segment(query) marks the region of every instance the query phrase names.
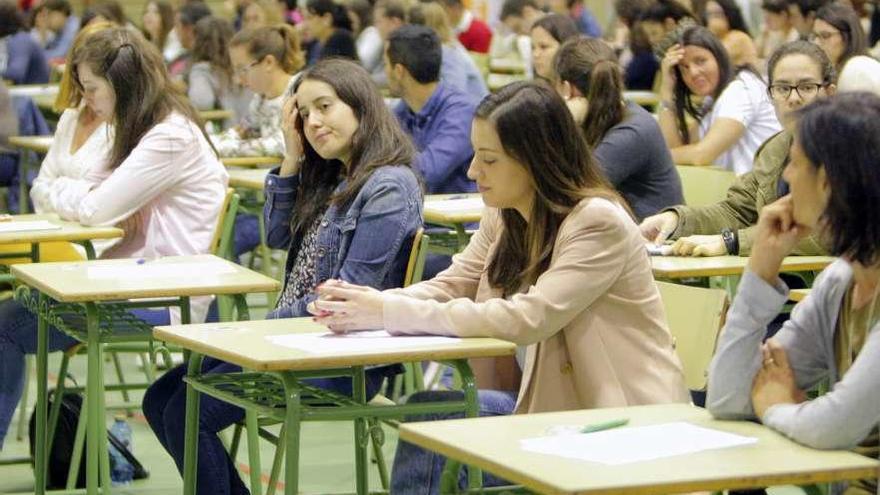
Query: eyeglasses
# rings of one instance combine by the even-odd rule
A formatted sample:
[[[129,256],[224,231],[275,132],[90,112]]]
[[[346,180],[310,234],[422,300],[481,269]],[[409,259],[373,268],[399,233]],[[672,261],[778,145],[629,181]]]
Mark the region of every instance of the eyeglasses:
[[[802,82],[795,85],[781,84],[773,84],[769,86],[768,93],[771,98],[777,100],[787,100],[790,96],[793,89],[802,100],[806,100],[811,99],[816,96],[820,88],[824,88],[828,85],[824,83],[806,82]]]
[[[256,60],[253,62],[243,67],[236,69],[235,72],[237,76],[242,77],[248,72],[250,71],[250,69],[258,64],[263,60],[261,58],[260,60]]]
[[[823,32],[812,32],[808,37],[808,41],[815,43],[818,42],[826,42],[833,37],[842,34],[838,31],[827,31]]]

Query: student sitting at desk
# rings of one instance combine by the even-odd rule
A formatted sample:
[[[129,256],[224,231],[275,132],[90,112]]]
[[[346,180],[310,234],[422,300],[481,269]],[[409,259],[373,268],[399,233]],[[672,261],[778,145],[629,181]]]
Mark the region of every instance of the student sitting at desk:
[[[401,286],[404,277],[411,239],[421,224],[422,193],[412,166],[415,156],[413,146],[392,117],[366,70],[353,62],[329,58],[304,72],[285,108],[287,152],[282,166],[267,176],[265,216],[270,246],[288,250],[284,284],[277,306],[268,318],[283,318],[307,316],[306,305],[316,299],[315,287],[333,277],[381,289]],[[198,494],[215,495],[248,493],[216,433],[245,418],[243,409],[205,395],[201,398],[197,477]],[[162,443],[182,470],[184,451],[185,383],[186,365],[173,369],[150,387],[144,398],[144,414]],[[374,397],[385,378],[399,372],[399,365],[367,370],[367,399]],[[351,395],[351,377],[309,380],[310,384]],[[232,372],[240,369],[222,361],[205,359],[205,372]]]
[[[756,151],[764,141],[781,130],[763,81],[752,67],[734,68],[721,41],[705,28],[692,27],[683,31],[679,42],[668,49],[661,63],[660,107],[659,120],[664,137],[671,151],[674,163],[681,165],[716,165],[741,175],[751,170]]]
[[[679,205],[644,220],[639,227],[647,240],[660,244],[669,239],[678,239],[673,246],[673,254],[700,256],[718,256],[727,254],[745,256],[751,254],[755,237],[755,226],[761,209],[787,193],[788,187],[782,176],[783,170],[789,159],[795,115],[794,111],[819,98],[823,98],[835,92],[836,73],[829,59],[819,47],[806,41],[796,41],[781,45],[768,61],[769,91],[779,120],[787,129],[772,137],[758,149],[753,170],[737,178],[736,182],[729,188],[725,199],[714,205],[698,207]],[[819,255],[827,252],[812,235],[803,239],[793,250],[796,255]]]
[[[490,373],[489,389],[478,392],[482,415],[494,415],[689,401],[688,395],[641,236],[623,202],[603,178],[562,99],[549,87],[520,81],[507,86],[479,104],[471,136],[476,155],[469,170],[487,206],[480,227],[463,253],[454,257],[452,266],[435,278],[403,289],[382,292],[343,281],[328,282],[318,289],[322,297],[311,305],[313,315],[335,332],[382,327],[394,334],[433,334],[466,337],[488,336],[509,340],[522,346],[516,360],[523,371],[521,384],[501,391],[497,373]],[[437,493],[443,458],[407,443],[399,443],[395,461],[391,493]],[[414,395],[409,402],[443,401],[460,392],[425,392]]]
[[[105,258],[154,258],[167,256],[204,254],[208,252],[225,194],[227,175],[199,124],[198,116],[183,94],[172,85],[160,53],[140,34],[127,28],[114,27],[93,33],[71,59],[74,79],[87,105],[98,119],[105,121],[114,129],[106,163],[94,165],[79,176],[56,180],[52,186],[60,216],[87,225],[119,225],[125,232],[124,238],[101,255]],[[21,393],[24,373],[24,354],[36,352],[37,316],[13,300],[0,305],[0,439],[4,436]],[[179,322],[178,311],[138,309],[131,312],[151,325]],[[49,350],[67,349],[79,341],[53,328],[49,328]],[[210,298],[192,298],[192,321],[197,322],[205,320]],[[70,146],[69,134],[57,144]]]
[[[0,0],[0,77],[15,84],[44,84],[49,82],[49,68],[47,60],[40,45],[25,28],[25,23],[15,3],[11,0]]]
[[[637,220],[644,218],[666,208],[683,202],[681,182],[656,120],[639,105],[624,102],[622,70],[611,47],[601,40],[580,37],[566,42],[559,49],[554,60],[557,89],[566,102],[602,170],[611,183],[628,202]]]
[[[579,37],[578,29],[573,20],[568,16],[560,14],[549,14],[536,21],[532,26],[530,31],[531,47],[531,64],[534,70],[535,77],[552,83],[555,77],[554,64],[554,57],[561,44],[572,38]]]
[[[707,407],[714,416],[724,419],[759,418],[764,424],[807,446],[823,449],[851,449],[876,459],[880,445],[878,438],[880,374],[880,297],[880,225],[871,213],[880,210],[880,164],[875,152],[880,146],[880,97],[867,93],[843,94],[815,102],[800,111],[791,153],[784,175],[792,192],[762,210],[755,245],[710,368]],[[789,319],[774,338],[762,344],[766,326],[780,311],[788,298],[788,289],[779,277],[780,264],[802,238],[814,231],[827,238],[833,254],[841,258],[822,272],[809,296],[796,306]],[[877,478],[852,482],[845,494],[878,494]],[[831,390],[810,401],[805,392],[830,381]]]

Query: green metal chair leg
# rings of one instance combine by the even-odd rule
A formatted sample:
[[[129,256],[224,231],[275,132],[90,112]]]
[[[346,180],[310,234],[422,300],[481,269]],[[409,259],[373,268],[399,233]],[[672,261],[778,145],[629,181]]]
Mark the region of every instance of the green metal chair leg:
[[[243,425],[240,423],[236,423],[234,427],[232,440],[229,449],[229,453],[233,463],[237,462],[236,461],[243,429]]]
[[[374,457],[375,457],[381,485],[384,490],[388,490],[390,485],[387,465],[382,448],[384,441],[384,435],[381,424],[376,418],[369,419],[369,428]]]
[[[37,368],[37,403],[36,410],[37,418],[35,432],[35,494],[40,495],[45,495],[46,479],[47,451],[46,432],[46,423],[43,419],[47,413],[48,335],[48,322],[44,314],[38,314],[37,356],[36,360]],[[38,307],[41,313],[48,308],[48,297],[41,293],[38,297]]]
[[[198,438],[199,419],[199,393],[191,384],[187,384],[186,398],[185,431],[184,474],[184,495],[196,495]],[[203,356],[194,352],[189,355],[188,377],[193,378],[201,374]]]
[[[248,454],[250,470],[250,489],[251,493],[258,494],[262,493],[262,487],[261,474],[262,476],[259,441],[259,428],[256,411],[246,410],[246,415],[245,420],[247,432]]]
[[[367,494],[369,491],[368,464],[369,464],[367,446],[369,439],[366,422],[366,418],[359,418],[354,421],[355,458],[356,472],[356,493],[361,494]],[[366,404],[365,373],[363,366],[358,366],[353,369],[352,391],[354,401],[360,404]]]
[[[286,440],[287,428],[282,424],[279,434],[276,446],[276,450],[272,465],[268,482],[267,495],[274,495],[275,493],[280,473],[285,454],[284,447]]]
[[[16,439],[19,441],[23,440],[28,426],[28,415],[24,413],[28,408],[30,389],[30,385],[33,379],[33,373],[31,370],[35,364],[35,359],[33,355],[27,355],[25,359],[25,372],[23,393],[20,402],[20,410],[19,419],[17,427]]]
[[[87,495],[97,495],[99,485],[110,488],[110,475],[105,414],[103,372],[103,349],[99,339],[98,314],[95,304],[85,304],[86,313],[88,364],[88,373],[86,410],[87,418]]]
[[[283,447],[286,451],[285,472],[285,495],[298,495],[299,491],[298,474],[301,425],[300,410],[301,392],[298,380],[288,374],[282,374],[281,377],[284,384],[286,399],[286,410],[285,425],[287,429]]]
[[[87,424],[86,414],[80,414],[77,423],[73,450],[67,477],[66,489],[71,490],[75,489],[82,459],[83,446],[85,442],[85,432]],[[85,399],[87,400],[87,391]]]
[[[111,359],[113,363],[117,378],[119,384],[125,386],[126,384],[124,375],[120,361],[118,357],[118,352],[109,352]],[[127,405],[130,401],[130,396],[127,387],[124,387],[120,390],[124,401]]]

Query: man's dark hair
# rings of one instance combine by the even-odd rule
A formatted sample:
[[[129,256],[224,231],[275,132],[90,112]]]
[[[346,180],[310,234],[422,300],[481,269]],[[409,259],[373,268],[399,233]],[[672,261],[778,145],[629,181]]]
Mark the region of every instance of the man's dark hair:
[[[538,6],[535,0],[506,0],[503,5],[500,14],[500,18],[502,21],[511,16],[522,17],[525,7],[528,6],[538,10]]]
[[[830,2],[830,0],[791,0],[790,3],[792,5],[796,5],[800,12],[803,17],[807,17],[811,13],[815,14],[819,9]]]
[[[404,25],[390,34],[387,49],[389,61],[392,65],[397,64],[403,65],[415,80],[423,85],[439,81],[442,58],[441,43],[436,33],[428,27],[419,25]]]
[[[71,5],[68,0],[47,0],[42,4],[47,10],[52,11],[60,12],[69,17],[72,13],[72,9]]]
[[[2,0],[0,3],[0,37],[11,35],[16,33],[24,28],[24,21],[16,4],[10,0]]]
[[[211,9],[203,2],[190,2],[180,7],[178,13],[181,24],[189,26],[194,26],[197,22],[203,18],[211,15]]]
[[[374,11],[381,8],[383,12],[384,17],[400,19],[401,21],[405,22],[407,17],[407,8],[405,4],[399,0],[380,0],[375,4]]]

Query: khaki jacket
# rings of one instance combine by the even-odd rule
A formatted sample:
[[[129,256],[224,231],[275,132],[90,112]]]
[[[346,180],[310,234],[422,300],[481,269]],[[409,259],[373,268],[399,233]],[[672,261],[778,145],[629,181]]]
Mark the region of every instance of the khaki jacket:
[[[672,239],[698,234],[718,235],[723,228],[739,229],[739,256],[749,256],[753,245],[756,226],[761,209],[779,198],[779,185],[793,139],[792,134],[787,131],[782,131],[769,139],[757,150],[753,170],[737,178],[728,190],[726,199],[713,205],[698,207],[678,206],[668,209],[676,212],[680,216],[677,230],[672,235]],[[823,247],[815,237],[810,236],[799,243],[793,253],[799,255],[826,255],[829,251]]]
[[[624,209],[608,200],[585,198],[560,225],[549,268],[526,291],[506,298],[488,283],[486,267],[496,251],[503,225],[498,209],[486,208],[479,229],[464,252],[454,257],[452,266],[434,279],[407,288],[388,291],[384,304],[385,328],[392,333],[418,334],[427,333],[466,337],[489,336],[528,346],[524,362],[516,412],[521,413],[689,401],[680,363],[674,351],[661,300],[653,279],[649,259],[638,229]]]

